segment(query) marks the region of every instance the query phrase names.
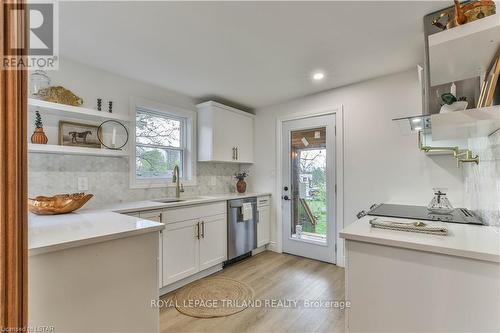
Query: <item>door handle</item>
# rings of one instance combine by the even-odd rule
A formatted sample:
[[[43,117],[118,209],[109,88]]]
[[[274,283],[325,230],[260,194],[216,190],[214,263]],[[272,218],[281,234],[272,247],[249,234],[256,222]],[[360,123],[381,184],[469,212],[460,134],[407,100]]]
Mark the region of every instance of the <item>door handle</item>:
[[[204,238],[205,234],[204,220],[203,222],[202,220],[201,225],[202,228],[201,231],[202,229],[201,234],[201,238]]]
[[[288,195],[284,195],[282,198],[283,200],[290,201],[291,200]]]

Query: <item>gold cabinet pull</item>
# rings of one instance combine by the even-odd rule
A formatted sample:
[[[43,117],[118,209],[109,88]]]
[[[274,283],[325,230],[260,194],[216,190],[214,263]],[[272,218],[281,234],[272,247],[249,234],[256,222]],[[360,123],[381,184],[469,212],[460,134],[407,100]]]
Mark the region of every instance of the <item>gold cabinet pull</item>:
[[[204,238],[205,236],[205,223],[203,220],[201,223],[202,230],[201,228],[202,231],[201,232],[201,238]]]
[[[200,239],[200,222],[197,222],[196,229],[196,238],[199,239]]]

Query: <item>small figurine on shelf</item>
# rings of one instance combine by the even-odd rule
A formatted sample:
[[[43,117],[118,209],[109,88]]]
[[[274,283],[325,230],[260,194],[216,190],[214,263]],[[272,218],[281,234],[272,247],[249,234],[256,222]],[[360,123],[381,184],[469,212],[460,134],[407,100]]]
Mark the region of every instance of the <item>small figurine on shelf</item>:
[[[246,185],[245,179],[248,175],[248,171],[244,171],[246,172],[236,172],[234,175],[235,179],[239,180],[238,181],[236,185],[237,192],[240,193],[245,193],[247,184]]]
[[[101,98],[97,98],[97,109],[98,111],[102,111],[102,100]]]
[[[38,110],[35,113],[35,130],[31,137],[31,142],[35,144],[47,144],[48,140],[48,139],[44,132],[43,127],[41,116]]]
[[[108,105],[108,109],[109,113],[112,113],[113,102],[111,101],[109,101]]]

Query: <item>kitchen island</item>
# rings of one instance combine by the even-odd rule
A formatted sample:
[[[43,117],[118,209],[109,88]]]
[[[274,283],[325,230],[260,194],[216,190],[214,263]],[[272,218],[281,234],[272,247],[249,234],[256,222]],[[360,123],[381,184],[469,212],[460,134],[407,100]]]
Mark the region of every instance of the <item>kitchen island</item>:
[[[111,212],[82,211],[68,214],[51,216],[38,216],[29,214],[29,276],[28,280],[29,302],[28,306],[30,327],[44,327],[54,332],[159,332],[159,310],[150,306],[150,301],[159,298],[158,283],[158,234],[164,228],[163,224]]]
[[[444,236],[373,228],[369,223],[373,216],[366,216],[348,226],[340,232],[340,237],[345,239],[346,249],[346,299],[350,300],[351,306],[346,313],[346,332],[400,332],[405,331],[420,332],[500,332],[500,235],[500,231],[498,227],[436,222],[432,224],[444,225],[448,230],[448,234]],[[385,221],[410,222],[415,220],[385,218],[378,218]]]

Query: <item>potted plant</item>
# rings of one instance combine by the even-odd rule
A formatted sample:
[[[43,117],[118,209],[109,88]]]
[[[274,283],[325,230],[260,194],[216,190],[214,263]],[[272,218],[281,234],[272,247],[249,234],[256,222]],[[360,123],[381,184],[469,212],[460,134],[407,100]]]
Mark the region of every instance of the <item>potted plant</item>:
[[[31,142],[35,144],[47,144],[48,140],[48,139],[44,132],[42,120],[39,111],[36,111],[35,122],[35,130],[31,137]]]
[[[446,93],[441,96],[443,103],[441,106],[440,113],[444,113],[456,111],[462,111],[467,109],[468,103],[465,96],[457,99],[454,94],[450,93]]]
[[[245,178],[249,175],[247,170],[243,172],[236,172],[234,175],[235,179],[237,179],[236,188],[238,193],[245,193],[247,184],[246,185]]]

